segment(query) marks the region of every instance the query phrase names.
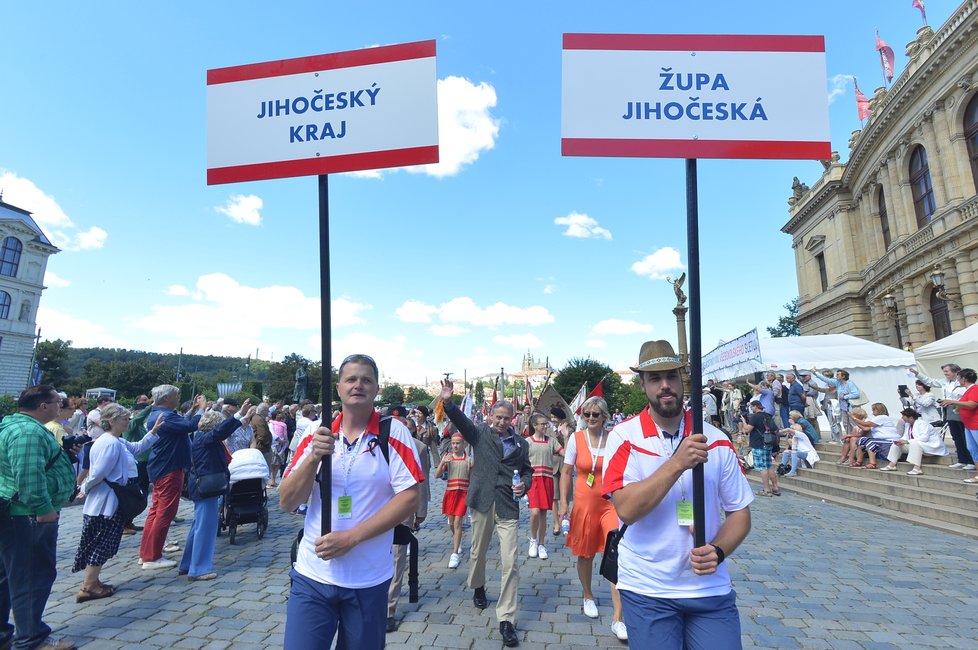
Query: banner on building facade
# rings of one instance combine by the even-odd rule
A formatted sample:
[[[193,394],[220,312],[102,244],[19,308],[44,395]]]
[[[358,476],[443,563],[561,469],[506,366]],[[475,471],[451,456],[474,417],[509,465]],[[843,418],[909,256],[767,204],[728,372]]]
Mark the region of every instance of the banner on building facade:
[[[751,361],[761,361],[761,353],[756,328],[749,332],[731,341],[722,344],[708,353],[704,355],[702,362],[702,373],[704,378],[714,378],[724,369]]]
[[[438,162],[436,48],[434,40],[207,70],[207,184],[216,184],[382,168]]]
[[[566,156],[608,156],[690,158],[829,159],[831,155],[824,36],[563,34],[561,153]]]

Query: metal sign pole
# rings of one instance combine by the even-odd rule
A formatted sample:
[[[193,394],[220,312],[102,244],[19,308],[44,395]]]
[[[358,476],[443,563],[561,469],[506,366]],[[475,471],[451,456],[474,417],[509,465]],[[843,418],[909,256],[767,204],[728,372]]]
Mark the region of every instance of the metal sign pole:
[[[332,425],[331,346],[331,303],[330,292],[329,219],[328,174],[320,174],[318,178],[320,246],[321,323],[321,396],[323,408],[323,417],[321,421],[328,427]],[[331,532],[331,495],[332,457],[322,459],[318,474],[321,503],[321,535],[325,536]]]
[[[687,242],[688,250],[687,257],[689,268],[688,274],[689,286],[689,323],[690,329],[689,346],[690,398],[693,435],[703,433],[702,401],[701,330],[698,216],[697,179],[697,159],[686,159]],[[694,522],[694,547],[703,547],[705,543],[704,467],[700,464],[692,469],[692,491]]]

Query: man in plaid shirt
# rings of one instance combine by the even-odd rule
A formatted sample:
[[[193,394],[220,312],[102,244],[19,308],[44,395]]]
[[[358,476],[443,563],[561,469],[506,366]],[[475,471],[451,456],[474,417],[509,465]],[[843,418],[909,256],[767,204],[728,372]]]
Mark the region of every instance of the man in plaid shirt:
[[[56,577],[56,548],[60,507],[75,493],[75,473],[70,459],[44,424],[59,417],[62,399],[52,385],[40,385],[25,389],[18,401],[19,413],[6,416],[0,424],[0,497],[9,508],[0,509],[0,615],[0,648],[14,648],[50,650],[71,650],[75,643],[50,637],[51,628],[40,619]],[[9,623],[11,610],[17,627]]]

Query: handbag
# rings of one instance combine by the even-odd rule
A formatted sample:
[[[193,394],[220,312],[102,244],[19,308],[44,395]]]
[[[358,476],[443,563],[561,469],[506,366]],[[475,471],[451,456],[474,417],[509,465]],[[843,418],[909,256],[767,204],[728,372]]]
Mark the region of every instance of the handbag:
[[[196,495],[198,499],[201,499],[224,495],[227,491],[229,487],[229,477],[227,471],[222,471],[203,475],[197,474],[195,481]]]
[[[111,481],[104,481],[110,487],[116,495],[118,502],[118,507],[117,511],[123,522],[130,522],[147,508],[147,495],[142,490],[138,482],[134,480],[132,482],[125,484],[116,483]]]
[[[618,580],[618,545],[627,528],[627,524],[623,524],[620,529],[609,531],[607,535],[605,547],[602,555],[599,572],[606,579],[613,584],[617,584]]]

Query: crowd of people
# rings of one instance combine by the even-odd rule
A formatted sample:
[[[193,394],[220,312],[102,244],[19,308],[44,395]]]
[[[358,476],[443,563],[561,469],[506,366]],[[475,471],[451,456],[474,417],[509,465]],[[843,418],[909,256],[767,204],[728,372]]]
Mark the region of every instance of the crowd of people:
[[[488,608],[487,551],[494,533],[500,542],[500,580],[495,612],[503,645],[518,646],[520,563],[549,560],[548,533],[566,546],[575,559],[584,616],[600,617],[593,581],[594,559],[617,539],[617,580],[610,585],[612,635],[635,646],[740,648],[739,617],[724,561],[749,534],[752,492],[743,474],[737,445],[749,446],[751,464],[763,477],[759,496],[779,496],[779,472],[789,478],[818,462],[819,414],[828,415],[833,442],[840,445],[839,464],[893,472],[905,455],[912,475],[922,474],[922,457],[947,455],[941,428],[954,438],[959,469],[973,469],[978,447],[978,390],[974,371],[946,364],[942,381],[917,374],[914,392],[905,392],[899,421],[880,403],[866,404],[861,391],[846,371],[797,370],[748,385],[750,396],[730,382],[704,386],[702,433],[695,433],[683,386],[684,364],[665,340],[644,343],[635,367],[649,405],[634,417],[611,412],[603,397],[590,397],[578,411],[584,427],[575,427],[564,408],[516,413],[513,403],[500,399],[484,415],[464,413],[453,401],[454,384],[445,379],[438,400],[447,420],[439,427],[428,407],[376,409],[379,371],[369,355],[352,355],[339,366],[339,408],[325,418],[316,404],[210,402],[201,395],[181,405],[179,388],[164,384],[139,397],[132,411],[105,398],[89,413],[48,385],[30,387],[19,397],[19,412],[0,421],[0,609],[7,612],[0,645],[67,650],[72,642],[53,638],[41,614],[54,581],[59,511],[74,498],[83,499],[83,523],[71,571],[81,573],[77,603],[113,597],[117,587],[100,581],[102,567],[117,554],[123,535],[140,533],[139,564],[146,571],[175,570],[192,582],[218,579],[214,550],[220,507],[230,485],[235,459],[258,464],[268,488],[278,488],[280,508],[305,517],[290,581],[285,648],[325,648],[338,634],[344,647],[381,648],[386,633],[397,628],[396,611],[407,561],[404,544],[395,544],[394,528],[416,530],[427,519],[431,480],[444,480],[445,561],[451,570],[466,562],[473,606]],[[691,470],[699,464],[707,475],[706,545],[695,546],[691,531]],[[194,503],[194,516],[185,541],[168,540],[181,495]],[[321,463],[331,462],[330,504],[324,507],[318,482]],[[524,502],[529,511],[529,546],[520,545],[519,518]],[[150,483],[152,495],[143,527],[132,520],[146,506]],[[469,527],[468,555],[462,537]]]

